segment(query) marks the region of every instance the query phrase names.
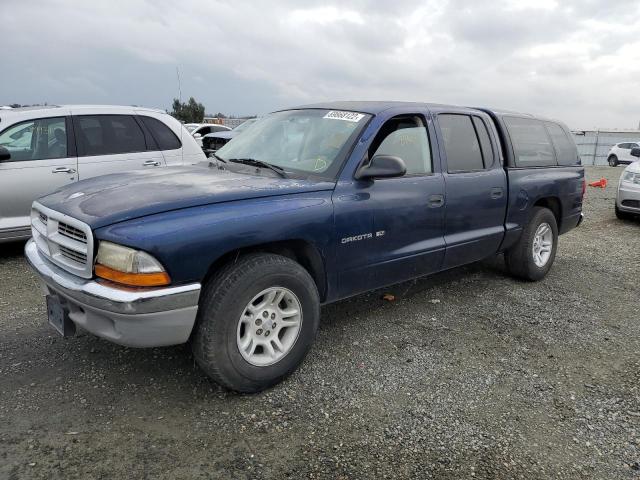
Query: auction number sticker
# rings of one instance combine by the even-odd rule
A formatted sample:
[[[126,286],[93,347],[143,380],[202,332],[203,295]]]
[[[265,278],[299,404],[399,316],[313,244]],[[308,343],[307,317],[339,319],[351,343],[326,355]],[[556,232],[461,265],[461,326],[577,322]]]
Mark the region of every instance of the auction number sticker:
[[[366,116],[360,113],[351,112],[343,111],[330,111],[322,118],[330,119],[334,119],[352,122],[356,123]]]

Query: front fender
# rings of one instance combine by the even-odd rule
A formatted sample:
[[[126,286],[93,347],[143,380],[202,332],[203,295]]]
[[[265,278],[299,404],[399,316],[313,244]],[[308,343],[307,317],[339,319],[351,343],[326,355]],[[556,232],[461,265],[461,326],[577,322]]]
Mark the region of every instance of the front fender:
[[[201,282],[212,264],[220,257],[234,250],[272,242],[291,240],[305,240],[318,249],[323,258],[332,257],[334,229],[331,191],[323,191],[228,202],[161,213],[131,220],[101,228],[94,232],[98,240],[106,240],[149,252],[163,264],[174,283]]]

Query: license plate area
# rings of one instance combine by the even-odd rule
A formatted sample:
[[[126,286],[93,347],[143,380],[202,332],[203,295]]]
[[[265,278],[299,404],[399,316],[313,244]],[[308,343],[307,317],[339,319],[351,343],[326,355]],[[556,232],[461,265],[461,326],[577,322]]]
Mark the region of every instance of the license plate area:
[[[64,337],[70,337],[75,335],[75,325],[69,317],[69,310],[63,305],[58,297],[54,295],[47,295],[46,298],[48,322],[58,333]]]

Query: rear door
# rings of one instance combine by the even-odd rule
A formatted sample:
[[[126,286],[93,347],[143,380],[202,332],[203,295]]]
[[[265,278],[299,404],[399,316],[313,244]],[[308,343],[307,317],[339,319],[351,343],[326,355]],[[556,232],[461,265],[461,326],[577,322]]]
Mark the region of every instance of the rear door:
[[[74,132],[77,138],[79,179],[84,179],[105,174],[118,173],[140,169],[152,169],[165,166],[164,158],[152,139],[137,120],[135,115],[117,114],[73,115]]]
[[[506,174],[501,164],[497,141],[488,116],[475,111],[463,112],[442,110],[436,114],[440,153],[443,160],[443,172],[446,194],[444,238],[447,247],[442,268],[449,268],[483,259],[497,252],[504,236],[504,225],[507,203],[507,189]]]
[[[77,180],[77,161],[69,117],[60,116],[28,120],[12,125],[0,133],[0,144],[9,150],[12,156],[8,161],[0,162],[0,240],[24,235],[29,232],[31,204],[34,200],[56,190]]]

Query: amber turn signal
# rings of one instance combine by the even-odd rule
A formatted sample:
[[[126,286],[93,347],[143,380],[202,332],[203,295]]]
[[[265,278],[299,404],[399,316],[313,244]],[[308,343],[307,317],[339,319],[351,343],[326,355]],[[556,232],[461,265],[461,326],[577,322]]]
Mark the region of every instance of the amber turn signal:
[[[169,285],[171,281],[169,276],[166,272],[144,273],[130,273],[122,272],[100,264],[95,264],[95,274],[99,277],[114,282],[129,286],[144,287],[152,287]]]

